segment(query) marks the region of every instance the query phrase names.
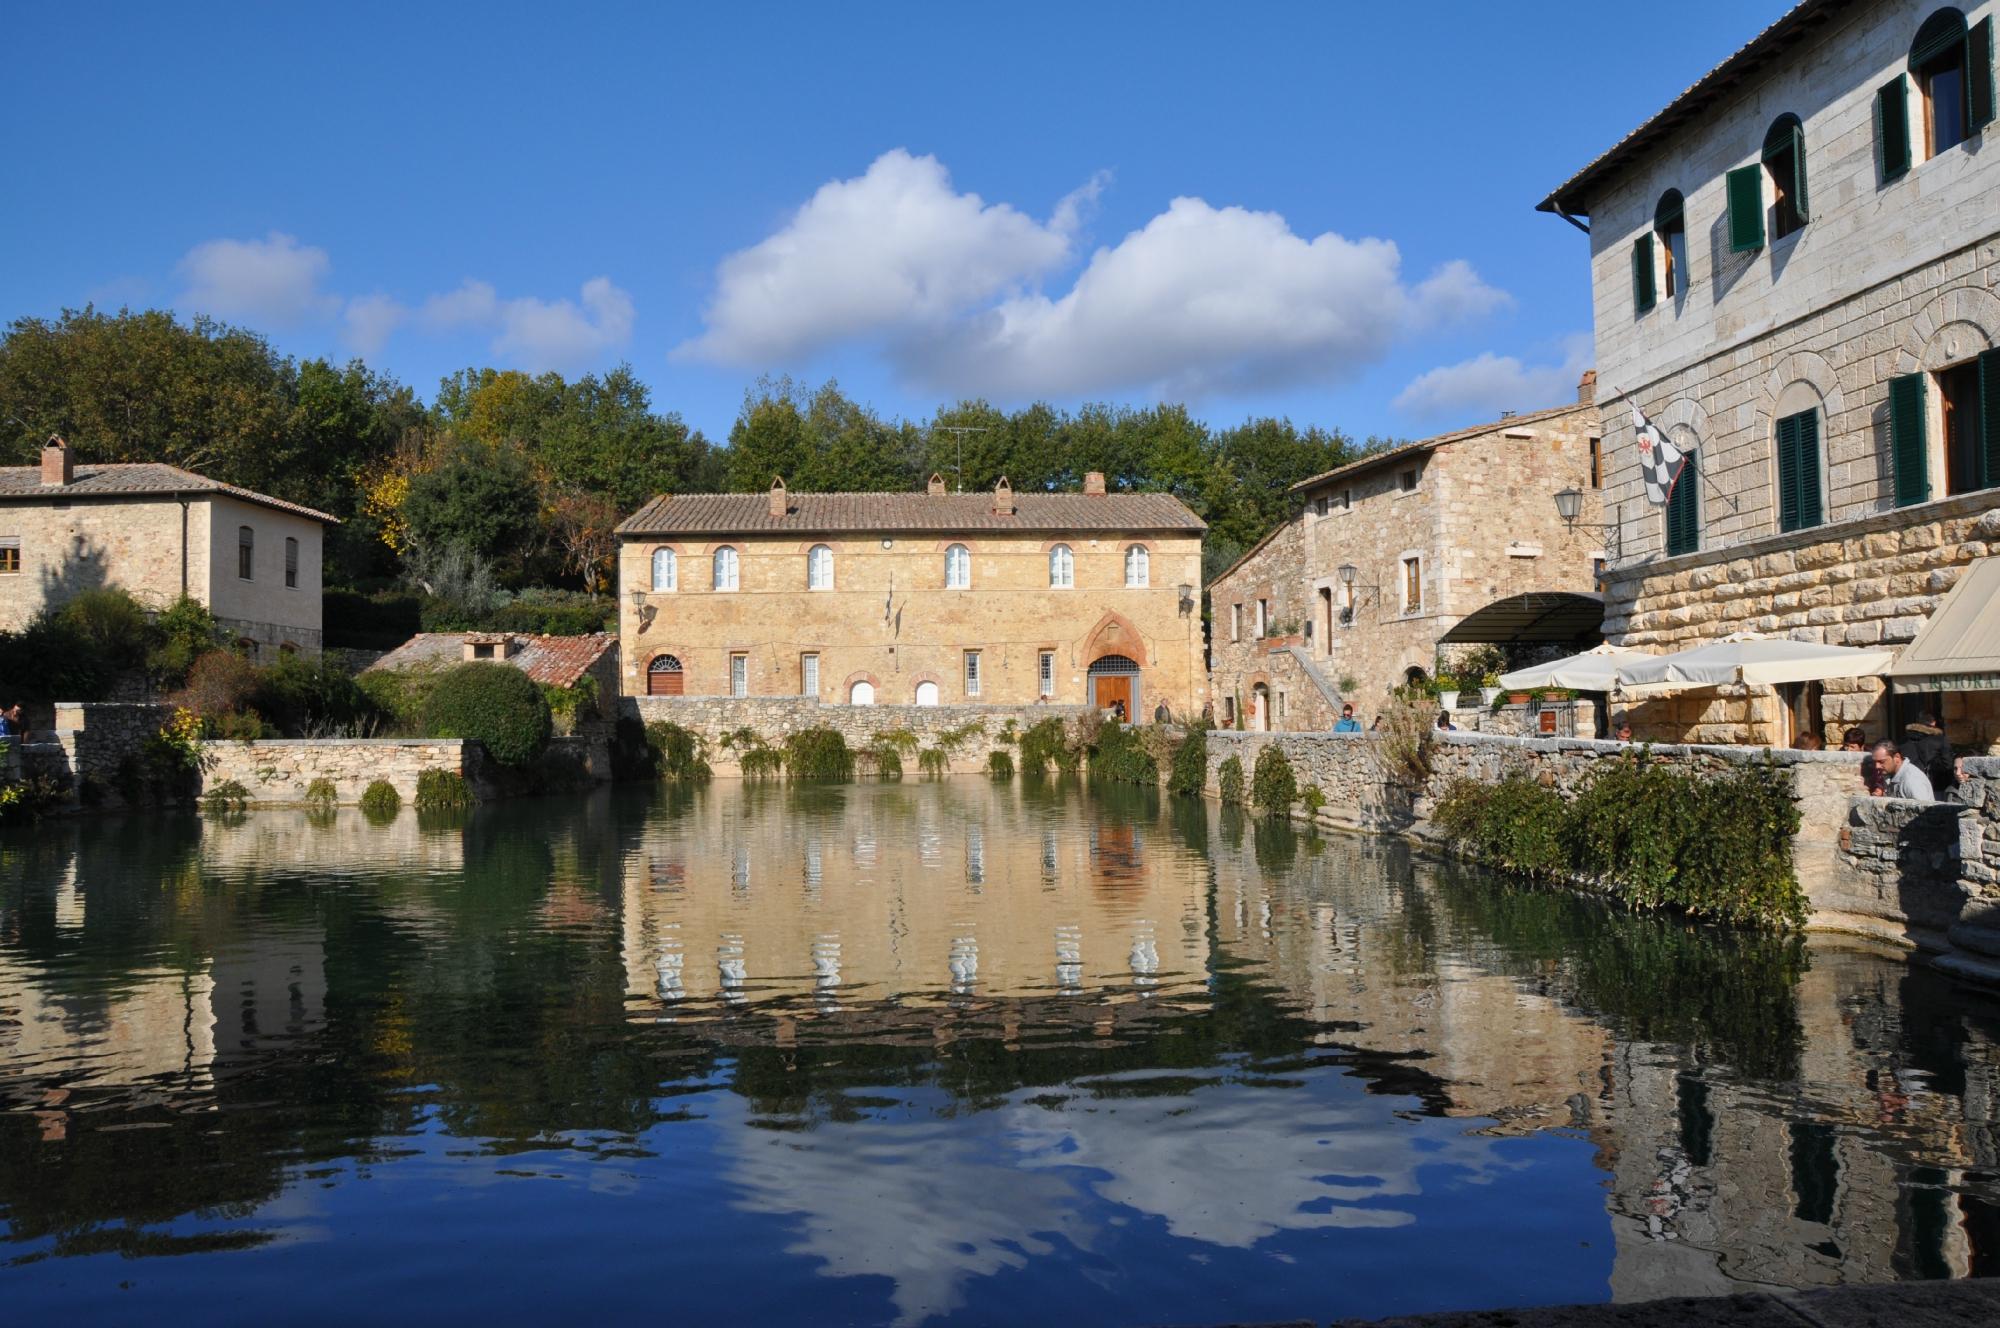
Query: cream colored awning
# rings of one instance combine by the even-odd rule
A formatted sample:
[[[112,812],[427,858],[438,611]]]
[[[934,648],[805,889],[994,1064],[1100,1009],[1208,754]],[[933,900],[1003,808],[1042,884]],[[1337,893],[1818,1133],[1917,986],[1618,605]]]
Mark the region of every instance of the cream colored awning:
[[[1736,684],[1771,685],[1838,678],[1882,675],[1896,657],[1892,650],[1844,647],[1786,639],[1736,636],[1704,646],[1620,666],[1616,675],[1622,687],[1675,687],[1688,689]]]
[[[1651,657],[1645,652],[1621,649],[1607,644],[1602,644],[1586,652],[1502,675],[1498,681],[1500,688],[1518,691],[1528,691],[1548,687],[1559,687],[1588,692],[1609,692],[1615,687],[1617,670],[1622,664],[1643,662]]]
[[[1986,557],[1971,563],[1910,644],[1904,648],[1886,674],[1897,682],[1942,690],[2000,690],[2000,557]]]

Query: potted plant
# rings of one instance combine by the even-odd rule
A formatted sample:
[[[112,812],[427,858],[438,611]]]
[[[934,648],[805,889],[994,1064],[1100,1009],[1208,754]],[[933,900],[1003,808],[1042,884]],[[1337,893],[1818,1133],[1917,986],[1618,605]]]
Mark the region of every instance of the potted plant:
[[[1447,711],[1456,709],[1460,692],[1460,680],[1451,673],[1441,672],[1434,676],[1433,685],[1441,708]]]
[[[1480,675],[1479,680],[1482,705],[1492,708],[1500,694],[1499,680],[1500,674],[1496,671],[1488,671]]]

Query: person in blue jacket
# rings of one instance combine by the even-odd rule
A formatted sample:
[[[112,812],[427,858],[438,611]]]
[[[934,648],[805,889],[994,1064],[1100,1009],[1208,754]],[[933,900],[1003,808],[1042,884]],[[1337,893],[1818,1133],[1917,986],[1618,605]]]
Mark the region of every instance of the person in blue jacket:
[[[1362,731],[1362,727],[1355,717],[1353,703],[1343,703],[1341,717],[1334,726],[1334,731],[1344,733],[1358,733]]]

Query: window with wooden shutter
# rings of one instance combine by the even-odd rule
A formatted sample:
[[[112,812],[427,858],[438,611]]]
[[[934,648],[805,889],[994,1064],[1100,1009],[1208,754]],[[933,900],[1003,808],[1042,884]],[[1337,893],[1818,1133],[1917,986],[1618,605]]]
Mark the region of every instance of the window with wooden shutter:
[[[1729,171],[1726,177],[1728,228],[1732,253],[1750,252],[1761,248],[1764,243],[1763,169],[1760,164]]]
[[[1667,556],[1673,556],[1698,551],[1700,531],[1697,452],[1691,450],[1685,453],[1683,465],[1669,497],[1665,515]]]
[[[1982,487],[2000,486],[2000,349],[1984,352],[1978,359],[1982,477]]]
[[[1821,486],[1817,411],[1809,410],[1778,420],[1777,428],[1779,530],[1790,531],[1817,526],[1822,520]]]
[[[1639,237],[1634,244],[1632,254],[1632,268],[1635,306],[1637,313],[1643,314],[1653,308],[1656,302],[1655,270],[1652,234],[1646,234]]]
[[[1972,26],[1967,38],[1967,119],[1970,132],[1977,132],[1996,118],[1993,19],[1989,17]]]
[[[1878,165],[1881,181],[1885,184],[1900,178],[1908,172],[1911,162],[1907,78],[1902,74],[1878,90],[1875,107],[1875,127]]]
[[[1771,176],[1774,193],[1771,239],[1781,239],[1803,228],[1810,219],[1807,186],[1806,155],[1802,124],[1796,115],[1787,114],[1779,117],[1767,133],[1762,154],[1765,168]]]
[[[1926,390],[1923,374],[1911,374],[1892,379],[1889,386],[1889,422],[1894,484],[1894,501],[1898,507],[1926,501],[1930,497],[1926,429]]]

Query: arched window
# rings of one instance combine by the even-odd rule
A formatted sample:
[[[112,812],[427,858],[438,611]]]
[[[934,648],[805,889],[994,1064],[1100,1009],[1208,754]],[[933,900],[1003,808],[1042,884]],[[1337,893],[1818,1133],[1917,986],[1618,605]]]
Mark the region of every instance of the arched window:
[[[1665,515],[1666,552],[1670,556],[1693,552],[1700,547],[1700,507],[1698,493],[1698,456],[1694,448],[1684,450],[1684,464],[1669,495]]]
[[[1797,115],[1786,113],[1773,123],[1765,138],[1762,154],[1763,165],[1772,183],[1774,198],[1771,214],[1771,234],[1774,241],[1803,229],[1810,219],[1807,188],[1806,152],[1802,123]]]
[[[246,525],[239,527],[238,556],[238,575],[240,579],[249,580],[253,579],[254,562],[254,530]]]
[[[1143,588],[1149,586],[1149,551],[1142,545],[1128,546],[1125,555],[1125,585],[1129,588]]]
[[[917,685],[914,695],[916,706],[931,707],[939,705],[941,700],[940,686],[934,681],[925,680]]]
[[[1074,556],[1071,547],[1065,544],[1057,544],[1049,551],[1049,583],[1052,588],[1074,588]]]
[[[649,663],[647,674],[647,695],[681,695],[684,691],[685,675],[681,661],[673,655],[659,655]]]
[[[1670,300],[1686,290],[1688,279],[1687,250],[1683,195],[1677,190],[1669,190],[1661,198],[1656,208],[1654,228],[1661,251],[1663,279],[1662,291]]]
[[[946,589],[970,589],[972,572],[969,549],[964,544],[953,544],[947,548],[945,561]]]
[[[730,546],[724,546],[715,550],[713,556],[712,590],[735,592],[739,586],[739,564],[738,551]]]
[[[1984,20],[1969,32],[1963,12],[1953,7],[1934,12],[1919,28],[1909,54],[1909,70],[1922,101],[1925,159],[1933,157],[1960,143],[1994,117],[1991,20]]]
[[[820,544],[812,547],[808,555],[808,588],[812,590],[831,590],[833,586],[833,552],[829,545]]]
[[[873,683],[866,680],[860,680],[853,683],[850,688],[849,699],[849,704],[855,706],[870,706],[874,704],[875,698],[875,691]]]
[[[656,592],[670,592],[677,589],[677,556],[672,548],[657,548],[652,555],[652,589]]]

